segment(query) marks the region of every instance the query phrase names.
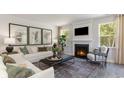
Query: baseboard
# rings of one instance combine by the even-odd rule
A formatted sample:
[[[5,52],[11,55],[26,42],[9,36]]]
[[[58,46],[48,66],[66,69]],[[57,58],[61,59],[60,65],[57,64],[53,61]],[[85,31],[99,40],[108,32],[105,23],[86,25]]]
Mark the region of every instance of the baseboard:
[[[112,60],[107,60],[108,63],[116,63]]]

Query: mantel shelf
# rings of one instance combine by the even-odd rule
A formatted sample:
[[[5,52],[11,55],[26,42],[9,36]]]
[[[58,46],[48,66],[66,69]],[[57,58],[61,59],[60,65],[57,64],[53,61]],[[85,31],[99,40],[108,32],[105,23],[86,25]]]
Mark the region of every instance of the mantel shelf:
[[[73,39],[72,42],[91,42],[93,40],[89,39]]]

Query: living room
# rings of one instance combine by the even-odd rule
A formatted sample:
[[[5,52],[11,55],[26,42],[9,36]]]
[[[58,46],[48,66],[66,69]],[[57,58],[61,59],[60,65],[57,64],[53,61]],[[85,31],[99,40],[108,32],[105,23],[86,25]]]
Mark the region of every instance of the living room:
[[[41,78],[96,78],[100,77],[103,78],[112,77],[110,78],[119,77],[124,77],[123,68],[123,62],[117,61],[122,59],[117,57],[121,51],[117,51],[117,47],[116,42],[119,40],[116,40],[117,32],[116,34],[117,26],[117,19],[124,16],[119,15],[109,14],[1,14],[0,17],[1,22],[0,25],[1,26],[0,31],[1,31],[0,36],[0,50],[1,56],[4,60],[6,65],[4,67],[5,71],[1,72],[1,77],[18,78],[26,77]],[[93,51],[101,51],[103,47],[106,52],[102,53],[96,53]],[[29,69],[27,71],[29,75],[27,76],[25,71],[21,71],[27,68]],[[14,69],[20,69],[20,74],[19,71]],[[118,72],[114,70],[113,69],[119,70]],[[64,35],[66,38],[62,39]]]
[[[41,92],[48,93],[98,93],[100,92],[105,93],[107,92],[112,93],[123,93],[124,73],[124,34],[124,0],[60,0],[1,0],[0,3],[0,92],[3,93],[41,93]]]

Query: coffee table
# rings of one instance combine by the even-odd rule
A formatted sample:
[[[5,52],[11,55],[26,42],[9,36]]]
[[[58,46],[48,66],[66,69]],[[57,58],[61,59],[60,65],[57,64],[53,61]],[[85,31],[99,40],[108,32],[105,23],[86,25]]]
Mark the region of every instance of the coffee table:
[[[49,67],[59,64],[66,62],[73,59],[74,62],[74,56],[63,54],[65,55],[60,56],[62,57],[62,60],[56,61],[50,61],[46,58],[39,61],[41,62],[49,66]]]

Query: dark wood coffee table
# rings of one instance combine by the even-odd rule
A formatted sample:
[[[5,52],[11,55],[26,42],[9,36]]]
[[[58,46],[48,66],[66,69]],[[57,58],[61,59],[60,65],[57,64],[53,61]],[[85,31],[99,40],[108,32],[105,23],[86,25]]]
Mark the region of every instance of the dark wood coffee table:
[[[54,61],[50,61],[46,58],[39,61],[41,62],[49,66],[49,67],[54,66],[54,65],[63,63],[73,59],[74,62],[74,56],[69,55],[65,55],[65,54],[61,56],[62,58],[62,60]]]

